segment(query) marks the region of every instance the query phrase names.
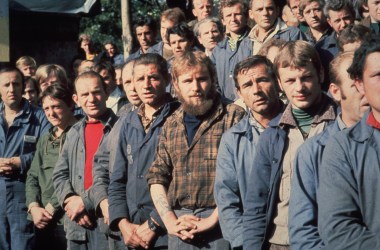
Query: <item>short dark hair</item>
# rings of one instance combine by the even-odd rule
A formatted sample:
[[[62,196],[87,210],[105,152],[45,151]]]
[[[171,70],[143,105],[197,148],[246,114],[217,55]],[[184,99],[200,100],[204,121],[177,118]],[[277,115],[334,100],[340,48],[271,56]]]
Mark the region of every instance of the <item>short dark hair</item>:
[[[233,77],[235,84],[236,89],[240,89],[240,87],[237,79],[239,74],[243,73],[242,72],[258,65],[264,65],[267,73],[271,79],[276,85],[277,89],[278,85],[276,74],[275,74],[272,62],[264,56],[260,55],[255,55],[247,58],[241,61],[237,64],[236,65],[234,70]]]
[[[195,38],[193,31],[190,28],[185,22],[180,22],[167,30],[166,35],[166,40],[169,41],[169,45],[170,43],[170,36],[171,34],[180,36],[180,37],[184,38],[188,41],[193,43]]]
[[[25,85],[25,78],[21,71],[16,67],[11,66],[9,67],[5,67],[1,69],[0,70],[0,75],[4,73],[16,72],[21,78],[22,84],[22,88],[24,91]]]
[[[49,86],[42,92],[40,100],[43,102],[44,98],[49,97],[50,97],[61,100],[69,107],[74,107],[74,103],[72,97],[72,93],[66,86],[59,84],[56,83]]]
[[[169,75],[168,70],[168,66],[166,61],[163,57],[158,54],[154,53],[145,53],[147,54],[143,54],[135,60],[133,67],[133,72],[135,68],[135,67],[139,65],[147,65],[151,64],[155,65],[162,76],[166,82],[167,83],[168,83],[170,78]]]
[[[30,82],[32,83],[37,95],[38,96],[39,96],[40,90],[39,85],[37,81],[34,77],[29,76],[25,76],[27,77],[24,77],[24,93],[25,91],[26,85],[29,81]]]
[[[231,7],[236,5],[240,3],[243,9],[243,15],[244,13],[245,17],[248,17],[249,6],[245,0],[223,0],[220,2],[219,13],[219,17],[222,21],[223,19],[223,9],[227,7]]]
[[[350,75],[351,79],[356,79],[363,80],[363,73],[365,66],[366,60],[369,54],[377,52],[380,52],[380,38],[377,34],[371,33],[365,37],[361,45],[355,52],[353,62],[347,71]]]
[[[358,42],[363,40],[365,36],[371,32],[370,28],[367,27],[360,24],[350,24],[352,25],[348,25],[345,29],[344,28],[338,38],[338,47],[340,51],[343,51],[343,46],[350,43]]]
[[[349,11],[352,16],[353,20],[355,17],[355,11],[351,1],[345,0],[327,0],[323,9],[323,12],[326,17],[329,18],[329,11],[339,11],[344,9],[348,11]]]
[[[106,94],[108,94],[107,92],[107,88],[102,76],[98,73],[92,70],[88,70],[90,71],[86,71],[78,75],[74,82],[74,91],[75,95],[77,93],[77,89],[76,88],[78,80],[84,78],[95,78],[99,80],[103,89]]]
[[[96,62],[92,69],[96,72],[100,74],[101,71],[104,70],[105,70],[110,73],[114,80],[116,77],[116,75],[114,67],[108,62],[98,62],[97,64]]]
[[[157,34],[157,22],[152,18],[148,16],[148,17],[139,16],[137,20],[133,26],[133,31],[136,35],[136,29],[137,27],[148,26],[151,31],[155,34]]]

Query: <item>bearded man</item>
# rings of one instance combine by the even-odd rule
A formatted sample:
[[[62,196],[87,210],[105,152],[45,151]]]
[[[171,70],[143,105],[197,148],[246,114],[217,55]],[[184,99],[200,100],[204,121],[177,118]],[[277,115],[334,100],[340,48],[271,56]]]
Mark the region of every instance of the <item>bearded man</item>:
[[[224,131],[236,124],[245,114],[244,110],[236,105],[224,103],[216,91],[215,69],[209,58],[202,52],[188,52],[174,59],[172,69],[172,82],[181,105],[167,120],[163,127],[156,154],[156,159],[152,164],[147,176],[153,202],[165,225],[169,235],[168,249],[229,249],[229,243],[223,239],[218,222],[218,212],[214,198],[213,188],[215,179],[216,159],[221,138]]]

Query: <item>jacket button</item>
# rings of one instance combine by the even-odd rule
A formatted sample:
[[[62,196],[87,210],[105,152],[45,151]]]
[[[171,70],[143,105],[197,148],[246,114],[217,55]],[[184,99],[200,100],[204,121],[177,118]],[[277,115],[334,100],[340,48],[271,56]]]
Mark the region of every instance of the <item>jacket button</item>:
[[[187,172],[186,175],[189,176],[191,175],[191,172]]]
[[[82,179],[82,176],[78,176],[78,179]]]
[[[186,197],[188,199],[190,199],[191,195],[190,197],[190,194],[187,194]]]

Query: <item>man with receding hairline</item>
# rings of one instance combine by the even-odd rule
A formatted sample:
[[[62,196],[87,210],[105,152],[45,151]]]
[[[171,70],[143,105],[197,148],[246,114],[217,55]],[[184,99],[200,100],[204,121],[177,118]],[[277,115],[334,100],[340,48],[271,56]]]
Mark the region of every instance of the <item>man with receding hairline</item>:
[[[102,219],[96,219],[94,201],[90,190],[93,184],[93,161],[95,153],[98,149],[101,142],[106,139],[117,118],[111,109],[107,109],[106,104],[107,97],[105,84],[102,77],[97,73],[93,71],[87,71],[78,76],[75,81],[73,99],[79,107],[83,109],[86,116],[72,126],[68,133],[63,147],[52,176],[54,186],[58,201],[64,209],[66,214],[64,223],[69,250],[86,249],[104,249],[108,248],[108,240],[106,234],[107,227]]]

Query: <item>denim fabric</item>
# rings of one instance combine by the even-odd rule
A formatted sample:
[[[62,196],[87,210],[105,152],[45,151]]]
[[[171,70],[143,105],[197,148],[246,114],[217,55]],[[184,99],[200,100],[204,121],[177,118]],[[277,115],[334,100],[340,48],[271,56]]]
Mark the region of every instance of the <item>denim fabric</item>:
[[[2,196],[0,200],[0,249],[5,250],[11,249],[20,250],[26,250],[33,249],[34,241],[34,236],[33,223],[27,219],[27,208],[25,202],[25,183],[17,180],[8,181],[0,178],[0,188]]]
[[[106,236],[103,232],[101,232],[99,227],[90,230],[86,230],[86,239],[88,239],[84,241],[80,241],[68,240],[67,244],[68,246],[68,250],[107,250],[108,248],[108,240]]]

